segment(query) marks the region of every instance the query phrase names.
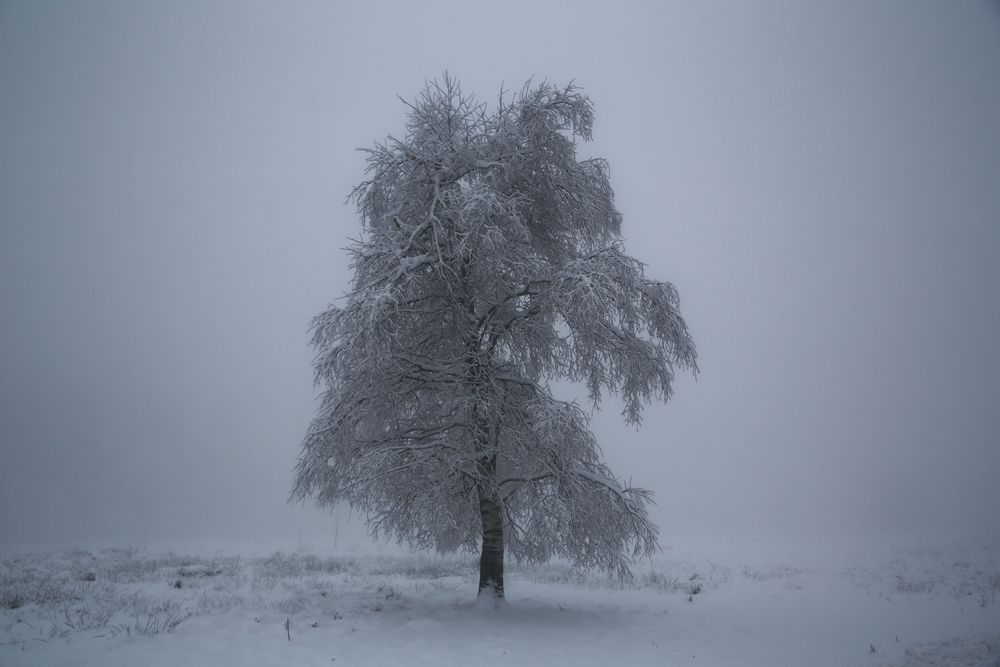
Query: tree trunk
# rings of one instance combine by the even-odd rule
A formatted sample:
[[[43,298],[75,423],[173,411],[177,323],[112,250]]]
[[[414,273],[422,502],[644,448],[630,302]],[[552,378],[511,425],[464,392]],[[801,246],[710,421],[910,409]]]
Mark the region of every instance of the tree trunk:
[[[504,599],[503,566],[504,548],[501,509],[500,505],[491,489],[480,486],[479,500],[483,534],[480,564],[479,596],[490,595],[497,599]]]
[[[504,546],[501,507],[496,480],[496,454],[481,456],[477,464],[479,476],[478,490],[482,530],[482,548],[480,562],[480,576],[478,596],[489,595],[498,600],[504,599],[503,568]]]

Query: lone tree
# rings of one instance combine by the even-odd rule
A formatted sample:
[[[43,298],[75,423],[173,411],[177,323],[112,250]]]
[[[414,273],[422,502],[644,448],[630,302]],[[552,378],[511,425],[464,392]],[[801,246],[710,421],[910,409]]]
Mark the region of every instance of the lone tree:
[[[330,506],[341,500],[366,513],[372,534],[443,551],[481,548],[479,593],[502,598],[504,550],[520,560],[543,561],[558,554],[579,565],[627,573],[629,558],[653,553],[658,532],[647,516],[648,491],[623,485],[604,464],[584,410],[551,396],[549,383],[560,378],[583,383],[595,406],[606,389],[622,396],[626,422],[637,425],[646,402],[670,398],[675,368],[697,370],[695,348],[681,316],[674,286],[645,278],[642,263],[622,252],[621,215],[614,205],[607,163],[600,159],[577,160],[576,138],[591,139],[593,104],[575,86],[527,85],[517,95],[501,97],[493,110],[464,94],[455,80],[448,76],[429,84],[409,108],[405,138],[388,138],[368,151],[367,179],[352,192],[364,230],[349,250],[355,275],[345,303],[322,312],[311,325],[316,383],[326,388],[304,441],[291,497]]]

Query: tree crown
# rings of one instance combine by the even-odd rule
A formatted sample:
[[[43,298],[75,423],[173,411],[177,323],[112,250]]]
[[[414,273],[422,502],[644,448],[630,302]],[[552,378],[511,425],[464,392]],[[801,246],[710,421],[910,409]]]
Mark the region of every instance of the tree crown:
[[[605,389],[622,395],[626,421],[638,424],[644,404],[671,397],[675,368],[697,370],[695,349],[679,310],[678,294],[671,284],[646,279],[643,265],[623,252],[620,233],[622,217],[615,207],[606,161],[576,159],[576,139],[590,140],[594,107],[576,86],[527,85],[516,95],[501,94],[493,110],[462,92],[457,82],[446,75],[410,102],[406,134],[368,148],[368,178],[352,192],[364,230],[350,248],[354,277],[345,305],[331,307],[312,322],[316,382],[325,387],[319,411],[304,441],[293,496],[331,504],[342,499],[367,512],[373,531],[436,549],[474,548],[480,531],[474,495],[489,492],[503,508],[507,548],[517,557],[540,560],[559,553],[581,564],[625,571],[627,555],[649,554],[656,546],[656,528],[647,519],[648,491],[623,486],[606,467],[580,407],[551,397],[548,383],[559,378],[582,382],[596,405]]]

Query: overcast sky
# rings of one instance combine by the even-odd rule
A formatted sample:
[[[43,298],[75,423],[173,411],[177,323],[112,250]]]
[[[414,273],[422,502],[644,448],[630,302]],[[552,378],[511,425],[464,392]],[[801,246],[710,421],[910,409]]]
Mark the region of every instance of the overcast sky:
[[[360,227],[345,195],[363,178],[364,157],[354,150],[403,128],[406,98],[446,70],[484,99],[533,77],[580,84],[596,105],[595,140],[579,153],[609,159],[628,250],[648,264],[649,275],[675,283],[700,354],[701,376],[679,378],[673,402],[650,406],[641,430],[625,427],[612,400],[593,421],[614,470],[657,493],[656,516],[666,542],[691,531],[994,533],[1000,526],[1000,8],[987,2],[397,2],[50,2],[2,0],[0,4],[0,544],[182,539],[282,539],[331,533],[333,520],[315,509],[285,504],[300,443],[315,408],[307,322],[346,289],[350,274],[343,248]]]

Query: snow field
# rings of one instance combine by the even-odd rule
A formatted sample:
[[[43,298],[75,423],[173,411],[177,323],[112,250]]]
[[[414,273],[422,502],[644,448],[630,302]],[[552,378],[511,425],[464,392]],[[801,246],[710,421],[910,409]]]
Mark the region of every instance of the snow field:
[[[757,549],[686,545],[666,550],[660,559],[638,564],[630,582],[560,564],[508,567],[506,606],[484,610],[475,605],[476,558],[361,552],[331,555],[301,550],[256,555],[231,549],[154,553],[135,548],[33,552],[12,550],[0,555],[0,665],[547,665],[821,665],[1000,666],[1000,547],[887,548],[846,555],[756,544]]]

